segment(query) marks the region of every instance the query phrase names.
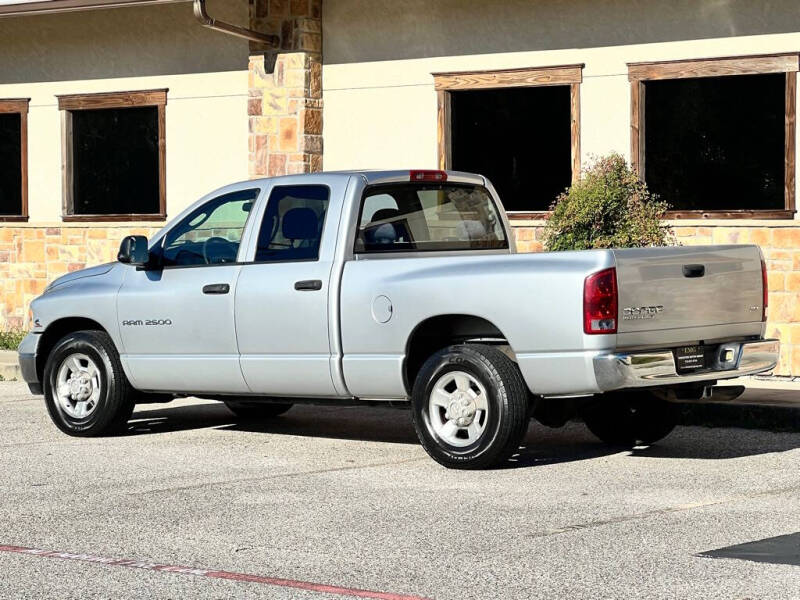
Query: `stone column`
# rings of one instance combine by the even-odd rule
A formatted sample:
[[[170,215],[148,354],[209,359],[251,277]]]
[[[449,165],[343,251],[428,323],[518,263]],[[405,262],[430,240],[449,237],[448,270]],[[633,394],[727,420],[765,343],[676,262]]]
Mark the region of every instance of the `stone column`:
[[[321,0],[250,0],[250,27],[256,30],[281,36],[280,49],[271,49],[250,44],[248,113],[249,125],[249,174],[250,178],[321,171],[322,167],[322,57]]]

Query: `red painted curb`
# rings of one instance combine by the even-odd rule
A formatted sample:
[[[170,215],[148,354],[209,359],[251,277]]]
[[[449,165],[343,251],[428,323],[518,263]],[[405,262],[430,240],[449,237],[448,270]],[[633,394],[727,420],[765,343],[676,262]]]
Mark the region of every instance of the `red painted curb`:
[[[104,557],[90,554],[46,550],[9,545],[0,545],[0,552],[21,554],[65,560],[72,560],[114,566],[142,569],[146,570],[244,582],[298,589],[309,591],[376,600],[429,600],[419,596],[367,590],[250,574],[166,564],[135,560]]]

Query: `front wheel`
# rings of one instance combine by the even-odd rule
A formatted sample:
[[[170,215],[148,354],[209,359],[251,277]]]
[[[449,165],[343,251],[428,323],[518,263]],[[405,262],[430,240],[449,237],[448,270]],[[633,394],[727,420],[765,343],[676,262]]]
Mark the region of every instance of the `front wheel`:
[[[79,331],[66,336],[59,341],[47,359],[44,372],[44,393],[46,406],[53,421],[59,429],[72,436],[90,437],[118,433],[125,428],[133,410],[135,401],[134,393],[123,371],[117,351],[111,338],[103,331]]]
[[[465,469],[479,469],[492,467],[504,462],[517,450],[529,424],[528,393],[517,366],[507,355],[488,345],[469,344],[450,346],[436,353],[425,362],[416,379],[412,395],[412,410],[414,425],[420,442],[431,457],[448,468]]]
[[[652,444],[666,437],[677,425],[679,418],[679,409],[677,405],[660,399],[647,392],[628,392],[626,393],[608,394],[585,410],[583,416],[585,423],[590,431],[601,440],[610,445],[627,447]]]

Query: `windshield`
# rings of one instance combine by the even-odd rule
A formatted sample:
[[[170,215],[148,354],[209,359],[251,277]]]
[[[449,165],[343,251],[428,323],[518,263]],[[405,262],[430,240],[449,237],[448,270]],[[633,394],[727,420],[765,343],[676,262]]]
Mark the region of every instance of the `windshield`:
[[[481,249],[508,249],[508,242],[499,212],[489,192],[483,186],[452,184],[425,184],[409,183],[372,186],[366,190],[362,203],[355,252],[360,253],[414,251],[469,250]]]

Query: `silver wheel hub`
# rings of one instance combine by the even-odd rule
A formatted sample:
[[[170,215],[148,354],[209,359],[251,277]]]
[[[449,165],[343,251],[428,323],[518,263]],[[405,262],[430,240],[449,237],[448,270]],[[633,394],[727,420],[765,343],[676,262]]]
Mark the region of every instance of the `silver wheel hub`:
[[[459,391],[454,394],[455,398],[448,406],[445,414],[445,418],[455,420],[457,425],[461,427],[466,427],[472,423],[476,414],[477,410],[476,404],[468,394]]]
[[[101,392],[100,370],[92,359],[83,353],[74,353],[64,358],[57,372],[55,394],[59,407],[69,416],[76,419],[84,419],[91,415],[97,407]]]
[[[474,376],[463,371],[451,371],[441,376],[434,385],[429,398],[428,410],[432,429],[438,437],[451,446],[463,447],[473,444],[483,435],[488,419],[488,396],[484,387]]]

